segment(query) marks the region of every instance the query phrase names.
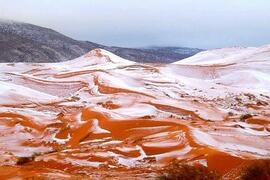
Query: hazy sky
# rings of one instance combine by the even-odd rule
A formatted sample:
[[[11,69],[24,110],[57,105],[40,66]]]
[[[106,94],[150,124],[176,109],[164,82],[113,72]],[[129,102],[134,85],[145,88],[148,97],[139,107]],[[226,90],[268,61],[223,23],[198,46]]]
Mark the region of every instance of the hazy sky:
[[[62,0],[0,0],[0,18],[4,18],[27,22],[43,26],[52,28],[76,39],[87,40],[108,45],[128,46],[131,47],[156,45],[181,46],[205,48],[210,48],[230,46],[256,46],[266,44],[270,44],[270,0],[63,0]]]

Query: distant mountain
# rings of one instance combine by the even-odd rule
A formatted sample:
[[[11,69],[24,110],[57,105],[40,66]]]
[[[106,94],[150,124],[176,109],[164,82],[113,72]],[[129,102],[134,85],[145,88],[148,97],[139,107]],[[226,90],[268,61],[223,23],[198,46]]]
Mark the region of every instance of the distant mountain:
[[[0,62],[59,62],[73,59],[82,55],[96,48],[101,48],[109,51],[124,58],[138,62],[151,63],[171,63],[194,55],[201,51],[201,49],[197,49],[178,47],[160,47],[136,48],[110,47],[87,41],[81,41],[75,40],[53,30],[26,23],[16,22],[12,21],[0,20]]]

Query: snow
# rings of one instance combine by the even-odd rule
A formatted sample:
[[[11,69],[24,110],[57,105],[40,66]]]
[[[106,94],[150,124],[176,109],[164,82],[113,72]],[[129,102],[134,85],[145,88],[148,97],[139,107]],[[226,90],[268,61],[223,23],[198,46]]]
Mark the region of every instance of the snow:
[[[57,96],[53,96],[48,94],[37,91],[23,86],[17,85],[11,83],[3,82],[0,81],[0,100],[1,98],[0,104],[5,104],[16,103],[25,102],[25,100],[33,102],[39,101],[52,101],[58,98]],[[12,98],[15,97],[17,98]]]
[[[95,49],[84,55],[80,57],[73,60],[57,63],[50,64],[59,69],[68,70],[75,70],[79,68],[80,70],[99,69],[109,69],[116,68],[118,64],[119,65],[128,65],[135,64],[135,62],[124,59],[105,50],[101,49]]]
[[[239,47],[235,48],[231,48],[215,49],[207,51],[204,51],[186,59],[178,61],[172,64],[176,64],[197,65],[207,65],[222,64],[243,63],[253,61],[269,61],[270,51],[270,45],[264,45],[266,46],[258,47],[259,48],[253,47],[243,48]]]
[[[227,150],[234,152],[247,152],[256,154],[264,156],[269,156],[269,154],[270,154],[268,150],[258,148],[246,145],[233,143],[228,142],[226,143],[217,141],[212,137],[206,133],[196,129],[193,130],[193,135],[197,140],[200,143],[206,145],[211,146],[214,148],[216,148],[224,151]]]
[[[246,88],[269,93],[270,87],[270,45],[267,45],[256,48],[257,47],[239,48],[232,48],[216,49],[202,52],[189,58],[174,63],[172,64],[179,65],[186,65],[196,67],[211,67],[213,70],[213,78],[208,81],[209,82],[218,83],[228,87],[235,87],[240,88],[243,90]],[[198,78],[195,79],[201,79],[202,75]]]

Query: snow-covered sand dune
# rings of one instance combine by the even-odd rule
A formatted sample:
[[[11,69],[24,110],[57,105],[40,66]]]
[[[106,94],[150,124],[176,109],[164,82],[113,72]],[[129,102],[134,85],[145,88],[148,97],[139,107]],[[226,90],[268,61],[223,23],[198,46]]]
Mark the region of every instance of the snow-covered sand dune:
[[[246,88],[253,89],[256,91],[262,90],[269,93],[270,85],[270,45],[266,45],[258,48],[253,47],[245,48],[231,48],[217,49],[201,52],[196,55],[186,59],[173,63],[180,65],[188,65],[207,66],[216,67],[215,76],[213,79],[218,83],[228,86],[241,88],[244,89]]]
[[[197,163],[215,170],[224,176],[230,172],[234,172],[244,164],[249,163],[256,159],[270,159],[270,49],[268,45],[258,48],[232,48],[206,51],[184,60],[171,64],[140,64],[124,59],[104,50],[96,49],[79,58],[66,62],[47,64],[0,64],[0,156],[0,173],[0,178],[29,177],[37,177],[79,178],[84,177],[101,178],[115,178],[123,176],[123,171],[128,179],[144,179],[146,175],[156,179],[160,174],[160,167],[166,166],[175,159],[192,164]],[[217,165],[221,160],[225,166]]]
[[[231,48],[215,49],[201,52],[189,58],[173,63],[174,64],[205,65],[227,64],[241,63],[264,62],[269,62],[270,52],[270,45],[264,45],[266,46],[258,47],[250,47],[246,48],[240,47]]]

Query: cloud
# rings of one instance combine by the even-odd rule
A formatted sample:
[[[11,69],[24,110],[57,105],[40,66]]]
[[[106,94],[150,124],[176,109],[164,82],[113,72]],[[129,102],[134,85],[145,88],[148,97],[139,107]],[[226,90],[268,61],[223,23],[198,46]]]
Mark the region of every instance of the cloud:
[[[192,0],[169,0],[165,1],[161,0],[78,0],[44,0],[40,1],[32,0],[0,0],[0,17],[22,21],[52,28],[76,39],[92,41],[109,45],[132,46],[164,45],[209,48],[240,45],[245,46],[255,46],[263,44],[270,43],[270,26],[269,22],[270,16],[270,1],[264,0],[249,1],[243,0]]]

